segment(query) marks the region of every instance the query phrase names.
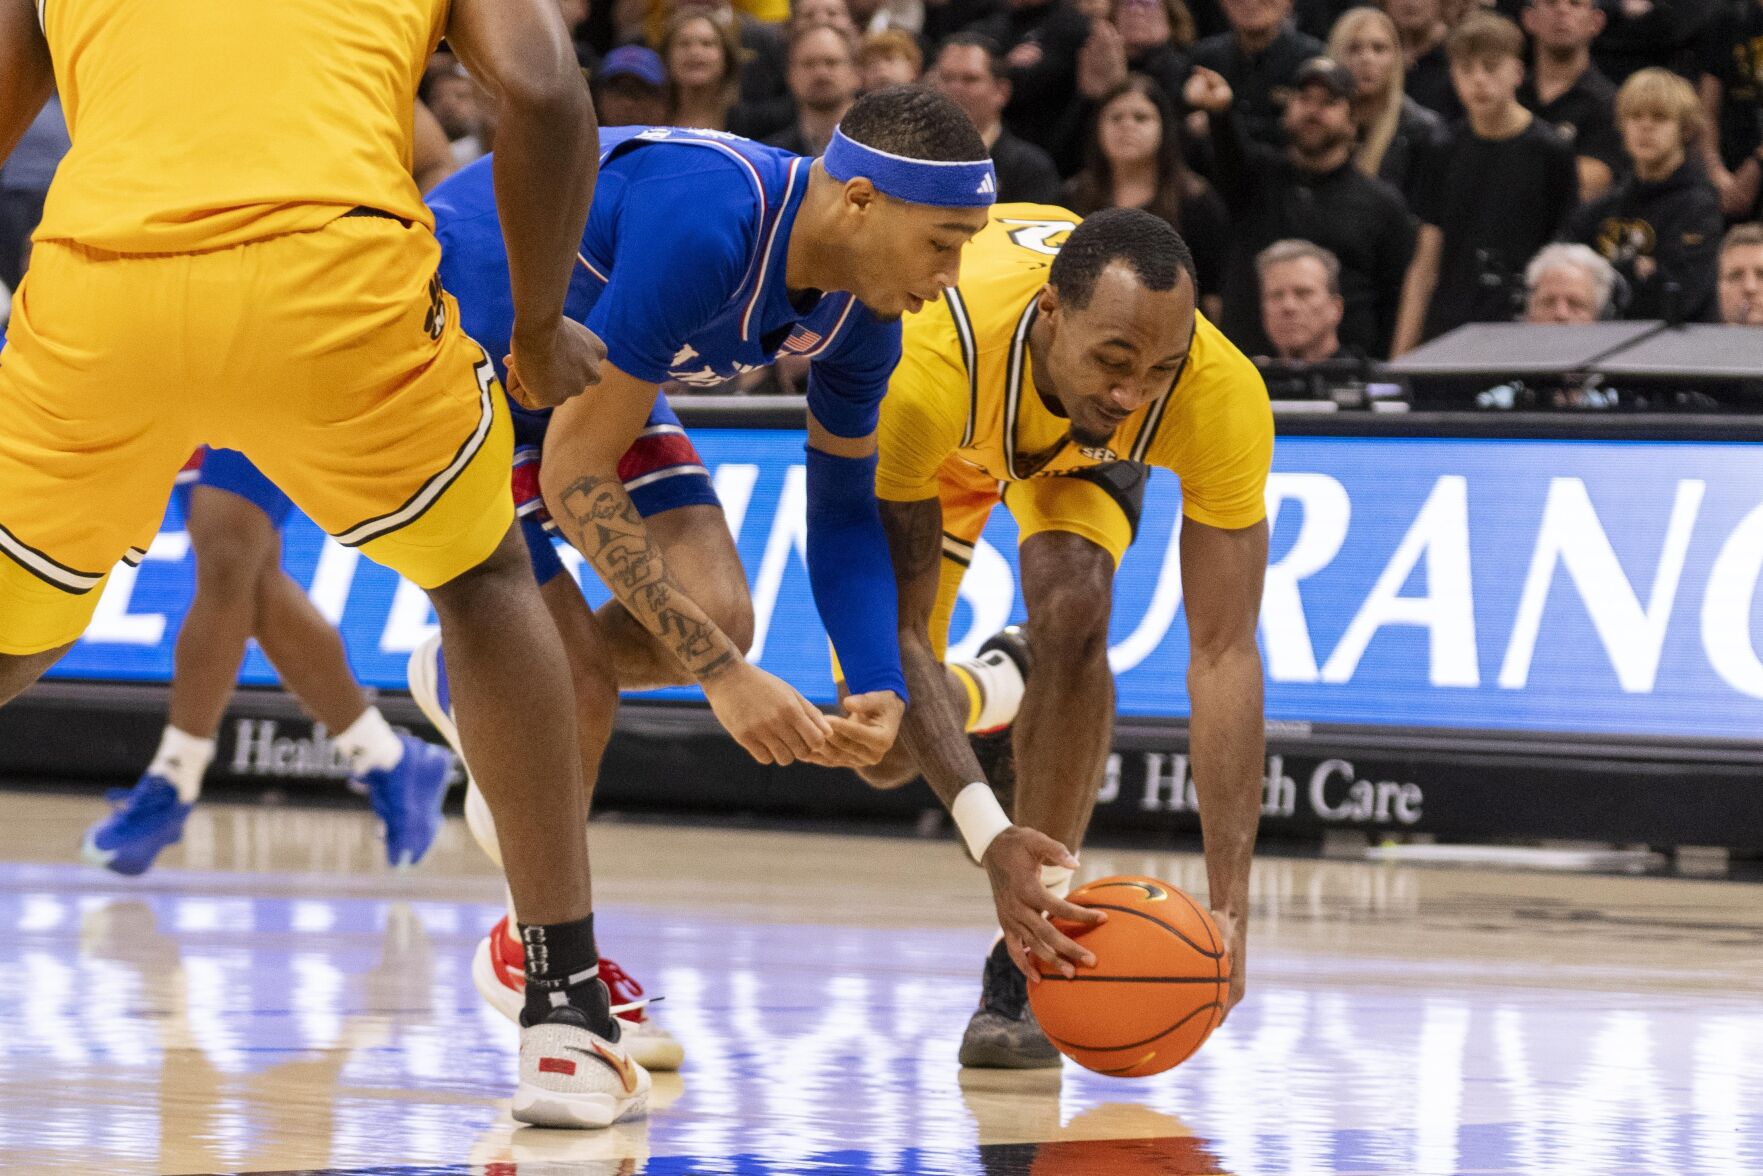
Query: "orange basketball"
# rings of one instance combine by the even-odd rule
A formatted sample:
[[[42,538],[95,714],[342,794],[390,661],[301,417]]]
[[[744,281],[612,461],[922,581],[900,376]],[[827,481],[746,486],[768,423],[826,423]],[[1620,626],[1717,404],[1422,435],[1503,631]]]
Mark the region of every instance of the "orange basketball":
[[[1109,920],[1099,926],[1079,928],[1061,922],[1060,928],[1092,952],[1098,962],[1069,979],[1042,963],[1042,982],[1029,986],[1030,1003],[1038,1022],[1057,1049],[1087,1069],[1112,1076],[1137,1077],[1160,1073],[1181,1063],[1199,1049],[1222,1018],[1231,975],[1227,948],[1209,912],[1174,885],[1148,878],[1111,877],[1089,883],[1069,895],[1073,904],[1107,911]]]

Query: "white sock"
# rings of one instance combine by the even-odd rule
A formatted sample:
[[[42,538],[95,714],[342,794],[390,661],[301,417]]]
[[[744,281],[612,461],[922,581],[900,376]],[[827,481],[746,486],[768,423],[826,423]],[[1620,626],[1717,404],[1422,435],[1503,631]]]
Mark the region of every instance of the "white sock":
[[[147,770],[148,774],[161,776],[173,784],[182,803],[191,804],[199,798],[205,773],[215,754],[216,743],[214,739],[196,737],[167,724],[154,758]]]
[[[1020,707],[1025,689],[1025,682],[1014,660],[1002,650],[993,649],[980,656],[948,663],[951,669],[970,683],[969,731],[986,731],[1005,726],[1013,722]]]
[[[351,777],[358,777],[370,771],[391,769],[397,766],[404,754],[403,745],[378,708],[370,706],[347,730],[333,737],[333,744],[349,758]]]

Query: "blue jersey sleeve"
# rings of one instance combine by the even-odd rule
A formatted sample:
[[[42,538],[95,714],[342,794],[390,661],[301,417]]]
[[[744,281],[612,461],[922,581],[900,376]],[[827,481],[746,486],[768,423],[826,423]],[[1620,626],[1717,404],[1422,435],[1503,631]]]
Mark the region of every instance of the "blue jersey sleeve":
[[[585,324],[606,343],[610,363],[635,378],[658,384],[666,380],[686,342],[715,316],[741,288],[753,249],[758,213],[751,184],[732,162],[713,152],[695,150],[646,152],[622,179],[622,190],[608,203],[609,214],[592,218],[583,256],[610,264],[607,284],[587,316]]]
[[[898,321],[883,323],[862,306],[854,307],[851,321],[827,353],[811,362],[806,400],[811,414],[830,432],[840,437],[855,438],[871,435],[878,426],[880,406],[901,353],[902,328]]]

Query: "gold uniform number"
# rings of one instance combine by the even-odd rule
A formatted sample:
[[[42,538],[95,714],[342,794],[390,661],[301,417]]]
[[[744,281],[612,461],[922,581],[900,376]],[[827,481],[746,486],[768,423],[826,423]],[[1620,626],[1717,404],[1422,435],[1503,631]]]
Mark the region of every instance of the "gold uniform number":
[[[1071,232],[1077,227],[1077,222],[1069,220],[1035,220],[1001,219],[999,223],[1012,227],[1007,234],[1012,242],[1021,247],[1048,257],[1055,257]]]

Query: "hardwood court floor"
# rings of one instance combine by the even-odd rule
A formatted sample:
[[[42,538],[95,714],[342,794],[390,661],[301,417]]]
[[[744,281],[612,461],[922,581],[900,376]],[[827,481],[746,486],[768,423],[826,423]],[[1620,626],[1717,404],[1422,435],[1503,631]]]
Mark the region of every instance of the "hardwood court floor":
[[[1128,1176],[1189,1173],[1611,1176],[1763,1173],[1763,888],[1745,883],[1483,872],[1269,858],[1258,864],[1248,1000],[1191,1063],[1153,1080],[1110,1080],[1069,1067],[1059,1075],[962,1074],[954,1059],[990,935],[983,881],[949,843],[607,822],[594,828],[602,947],[665,1000],[656,1010],[689,1049],[683,1074],[658,1077],[652,1118],[595,1135],[517,1129],[505,1112],[514,1073],[515,1031],[479,1002],[468,978],[472,947],[498,913],[500,885],[456,820],[419,870],[388,874],[364,812],[214,804],[192,816],[185,843],[142,879],[122,879],[72,863],[80,832],[103,806],[83,797],[7,794],[0,851],[0,1172],[573,1173]],[[1086,873],[1148,872],[1203,892],[1197,856],[1090,850]]]

